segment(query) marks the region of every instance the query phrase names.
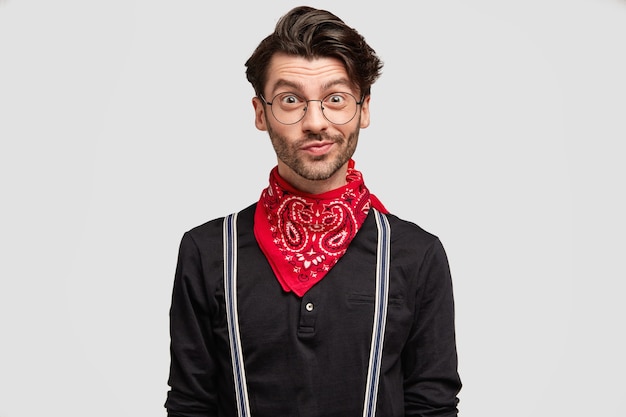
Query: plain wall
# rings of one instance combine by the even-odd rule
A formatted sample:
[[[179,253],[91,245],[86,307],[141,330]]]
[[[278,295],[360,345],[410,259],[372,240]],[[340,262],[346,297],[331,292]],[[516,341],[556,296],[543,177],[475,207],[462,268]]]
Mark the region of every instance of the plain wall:
[[[0,417],[163,416],[169,361],[168,311],[178,246],[183,231],[256,202],[276,161],[267,134],[254,129],[251,88],[244,76],[244,63],[260,40],[272,31],[277,18],[300,1],[234,2],[137,0],[0,0]],[[492,0],[354,1],[312,1],[308,4],[333,11],[362,33],[386,64],[371,94],[372,125],[362,132],[355,159],[369,188],[394,213],[441,237],[449,256],[455,288],[460,372],[465,385],[459,398],[462,417],[623,416],[624,374],[624,251],[625,221],[623,144],[626,138],[626,2],[615,0]]]

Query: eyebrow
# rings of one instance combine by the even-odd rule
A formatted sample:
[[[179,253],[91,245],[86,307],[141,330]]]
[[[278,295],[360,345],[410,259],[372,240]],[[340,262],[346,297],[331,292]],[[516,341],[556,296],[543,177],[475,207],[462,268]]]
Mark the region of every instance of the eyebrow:
[[[346,79],[345,78],[341,78],[332,81],[323,85],[322,88],[325,90],[331,87],[338,85],[346,86],[346,87],[350,88],[352,84]]]
[[[287,87],[299,91],[304,91],[304,84],[283,79],[278,79],[273,88],[274,92],[281,87]],[[338,78],[340,79],[333,80],[329,82],[322,85],[322,90],[326,90],[332,87],[339,85],[345,86],[351,89],[351,85],[347,79],[343,78]]]
[[[299,83],[297,83],[283,79],[279,79],[275,84],[273,87],[274,91],[277,89],[281,87],[288,87],[299,91],[303,90],[303,84]]]

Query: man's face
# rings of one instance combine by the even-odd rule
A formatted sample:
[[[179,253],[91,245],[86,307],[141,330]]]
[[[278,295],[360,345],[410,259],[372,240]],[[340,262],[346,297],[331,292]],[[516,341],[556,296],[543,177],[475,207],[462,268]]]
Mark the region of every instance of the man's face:
[[[255,110],[255,123],[257,128],[268,132],[277,156],[279,174],[293,185],[306,191],[315,182],[322,182],[332,189],[345,184],[345,174],[348,162],[356,148],[360,128],[366,128],[369,124],[369,96],[356,110],[356,115],[346,124],[334,124],[325,118],[319,101],[312,101],[307,104],[308,108],[303,118],[296,123],[287,125],[281,123],[275,118],[271,107],[255,97],[253,103]],[[278,93],[292,93],[305,100],[320,100],[335,92],[347,92],[360,100],[360,92],[354,90],[349,81],[348,76],[342,63],[334,58],[322,58],[310,60],[301,57],[277,54],[271,59],[264,96],[270,103]],[[277,106],[278,102],[273,102],[272,106]]]

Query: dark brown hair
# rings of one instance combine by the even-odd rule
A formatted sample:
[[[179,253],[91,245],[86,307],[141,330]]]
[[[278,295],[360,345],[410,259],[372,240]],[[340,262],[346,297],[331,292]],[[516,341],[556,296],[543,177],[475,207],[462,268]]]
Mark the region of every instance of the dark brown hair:
[[[293,9],[279,19],[273,33],[266,37],[258,46],[246,63],[246,75],[248,80],[252,85],[257,95],[262,94],[268,77],[267,73],[270,61],[275,53],[282,53],[311,59],[325,57],[335,58],[341,61],[345,67],[350,80],[363,96],[370,95],[371,86],[380,75],[383,64],[374,51],[356,30],[348,26],[339,18],[330,12],[305,6],[301,6]]]

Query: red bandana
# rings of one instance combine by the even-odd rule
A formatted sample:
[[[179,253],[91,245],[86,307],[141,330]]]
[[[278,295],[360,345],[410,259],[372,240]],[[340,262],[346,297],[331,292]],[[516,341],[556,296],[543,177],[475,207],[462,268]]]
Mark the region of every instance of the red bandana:
[[[354,161],[350,160],[345,186],[325,193],[313,195],[298,191],[281,178],[276,167],[271,171],[269,180],[270,184],[262,193],[255,212],[254,232],[257,242],[268,260],[280,284],[285,291],[292,291],[301,297],[314,285],[322,279],[347,250],[348,246],[365,220],[371,206],[384,213],[388,212],[376,197],[370,193],[364,184],[361,173],[354,169]]]

